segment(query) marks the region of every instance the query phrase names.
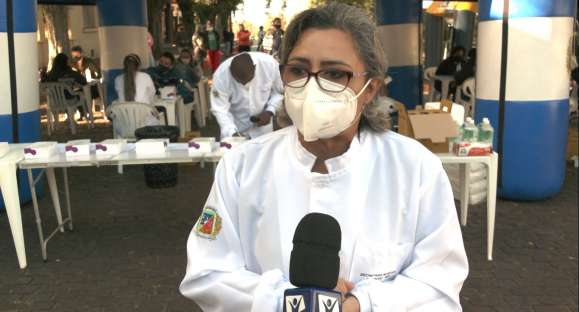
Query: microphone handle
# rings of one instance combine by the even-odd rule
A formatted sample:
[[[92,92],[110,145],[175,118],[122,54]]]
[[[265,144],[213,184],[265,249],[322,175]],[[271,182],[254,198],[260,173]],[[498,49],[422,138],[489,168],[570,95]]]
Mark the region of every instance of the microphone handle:
[[[335,292],[337,291],[318,288],[295,288],[291,289],[287,289],[284,293],[283,312],[342,312],[341,292]]]

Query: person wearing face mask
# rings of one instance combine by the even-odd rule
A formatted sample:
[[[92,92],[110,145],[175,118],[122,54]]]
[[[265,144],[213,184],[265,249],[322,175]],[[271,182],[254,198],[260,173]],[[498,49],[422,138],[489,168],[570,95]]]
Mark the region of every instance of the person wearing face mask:
[[[225,138],[233,136],[243,136],[255,138],[273,130],[272,118],[283,102],[283,89],[279,69],[279,63],[272,57],[266,54],[258,52],[244,52],[223,62],[213,76],[213,84],[210,97],[211,101],[211,110],[220,125],[221,137]]]
[[[336,290],[343,294],[342,312],[436,311],[440,312],[461,311],[459,293],[468,273],[468,265],[450,183],[439,159],[418,142],[388,130],[389,109],[374,97],[382,86],[387,67],[375,24],[361,9],[335,2],[299,13],[288,26],[281,56],[281,74],[285,89],[284,107],[276,118],[287,127],[248,142],[225,154],[217,168],[213,185],[199,220],[190,233],[187,245],[188,255],[187,271],[180,287],[181,293],[196,302],[203,311],[222,311],[261,312],[282,311],[283,291],[294,286],[288,280],[293,234],[299,221],[307,214],[317,212],[331,215],[339,222],[341,229],[340,272]]]
[[[185,104],[192,103],[194,100],[194,95],[182,82],[186,81],[192,86],[196,84],[199,80],[193,80],[188,76],[184,76],[177,68],[175,62],[175,58],[171,52],[164,52],[161,56],[157,65],[159,66],[148,69],[147,72],[151,77],[157,89],[167,86],[176,86],[178,95],[182,97]]]
[[[178,72],[179,72],[181,77],[185,80],[189,82],[192,87],[196,86],[200,80],[202,76],[202,71],[198,63],[194,60],[191,52],[187,49],[180,50],[181,51],[175,67]]]

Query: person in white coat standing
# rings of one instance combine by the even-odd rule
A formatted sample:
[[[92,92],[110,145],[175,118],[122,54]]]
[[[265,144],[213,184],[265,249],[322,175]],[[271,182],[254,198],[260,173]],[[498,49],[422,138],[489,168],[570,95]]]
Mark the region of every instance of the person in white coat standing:
[[[468,265],[450,183],[439,159],[418,142],[388,130],[389,107],[374,97],[383,83],[386,67],[375,25],[362,10],[342,4],[332,3],[299,13],[288,26],[281,57],[281,74],[285,89],[285,113],[279,113],[277,118],[293,125],[248,142],[227,153],[218,165],[214,183],[200,217],[191,232],[187,243],[188,261],[186,274],[180,286],[181,293],[194,301],[205,311],[219,312],[232,311],[262,312],[283,311],[283,292],[292,286],[288,277],[293,234],[299,221],[308,213],[316,212],[331,215],[339,222],[342,232],[339,278],[336,289],[343,294],[343,312],[462,311],[459,294],[468,273]]]
[[[220,125],[222,139],[233,136],[243,136],[254,138],[273,131],[273,125],[272,120],[277,110],[281,107],[283,99],[283,85],[280,77],[279,64],[272,56],[259,52],[248,52],[239,54],[227,60],[220,65],[213,77],[213,84],[211,92],[211,110]]]

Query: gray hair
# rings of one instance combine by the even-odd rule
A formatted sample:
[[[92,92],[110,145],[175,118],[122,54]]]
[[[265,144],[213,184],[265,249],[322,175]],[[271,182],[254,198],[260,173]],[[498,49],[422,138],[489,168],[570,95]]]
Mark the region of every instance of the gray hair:
[[[333,2],[326,5],[306,10],[297,15],[289,24],[285,35],[280,57],[280,63],[286,64],[290,54],[303,32],[309,29],[338,29],[350,34],[359,55],[363,62],[368,73],[368,77],[384,81],[387,69],[386,58],[381,43],[378,39],[376,25],[368,15],[362,9],[339,3]],[[382,102],[374,99],[365,107],[361,121],[361,127],[367,126],[372,130],[378,132],[386,132],[390,127],[389,107]],[[293,124],[284,108],[277,114],[277,123],[283,127]]]

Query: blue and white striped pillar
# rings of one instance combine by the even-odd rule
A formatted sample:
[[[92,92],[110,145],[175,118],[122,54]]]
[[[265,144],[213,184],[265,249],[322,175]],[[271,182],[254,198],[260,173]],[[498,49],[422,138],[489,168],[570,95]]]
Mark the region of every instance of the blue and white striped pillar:
[[[403,103],[407,108],[412,109],[417,105],[421,104],[422,82],[422,71],[420,67],[420,20],[422,8],[422,0],[376,0],[375,4],[378,29],[378,35],[388,59],[389,69],[388,74],[392,77],[392,81],[388,86],[389,96]]]
[[[573,24],[576,7],[576,0],[510,0],[509,6],[508,35],[505,97],[501,163],[502,177],[499,193],[500,197],[522,200],[539,200],[555,195],[560,191],[565,177],[565,154],[568,124],[569,100],[569,49],[572,42]],[[476,88],[476,118],[478,122],[484,117],[489,117],[495,130],[495,149],[499,142],[500,94],[503,16],[503,0],[479,0],[480,18],[478,33]]]
[[[110,103],[118,97],[114,88],[114,81],[115,77],[122,73],[123,63],[124,57],[130,53],[134,53],[140,56],[143,68],[148,67],[149,53],[149,48],[147,44],[147,7],[146,0],[133,0],[129,1],[125,0],[121,1],[117,0],[98,0],[97,4],[100,20],[99,35],[101,60],[101,64],[108,102]]]
[[[18,100],[18,139],[20,143],[33,142],[40,140],[39,86],[38,81],[38,51],[36,39],[36,13],[37,7],[36,0],[13,0],[13,19],[16,80],[16,93]],[[6,0],[0,0],[0,141],[13,142],[12,97],[11,92],[8,46]],[[22,201],[30,200],[30,194],[26,177],[23,170],[20,174],[20,196]],[[0,195],[0,207],[4,206]]]

